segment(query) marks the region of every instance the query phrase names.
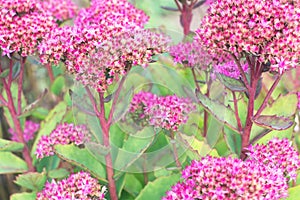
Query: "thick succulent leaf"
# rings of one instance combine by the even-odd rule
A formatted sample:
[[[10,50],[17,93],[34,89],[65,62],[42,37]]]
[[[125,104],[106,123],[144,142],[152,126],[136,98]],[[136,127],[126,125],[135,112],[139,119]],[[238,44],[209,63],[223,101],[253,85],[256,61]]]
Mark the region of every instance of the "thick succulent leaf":
[[[5,140],[0,138],[0,151],[22,151],[24,147],[24,144],[17,142],[16,142],[9,140]]]
[[[218,78],[225,87],[232,91],[239,92],[245,92],[247,89],[241,80],[232,78],[219,73],[217,75]]]
[[[41,173],[36,172],[32,172],[24,174],[22,174],[16,177],[16,179],[14,182],[18,185],[25,188],[29,189],[33,191],[38,191],[42,190],[47,179],[46,173],[45,171]]]
[[[92,155],[90,153],[85,147],[81,149],[73,145],[55,145],[55,151],[58,156],[62,159],[73,164],[83,168],[83,169],[87,170],[95,176],[100,180],[106,182],[106,173],[103,165],[101,164],[106,164],[100,162]]]
[[[253,120],[256,124],[262,127],[274,130],[280,130],[278,131],[285,130],[291,127],[294,123],[291,119],[286,117],[274,115],[260,115],[259,117]]]
[[[136,200],[149,200],[149,197],[151,197],[151,199],[160,199],[164,196],[165,196],[167,191],[170,190],[172,185],[179,181],[180,177],[180,174],[173,174],[173,175],[162,177],[160,177],[156,179],[152,182],[149,182],[143,189],[137,197]]]
[[[234,112],[231,108],[211,99],[200,93],[197,93],[198,99],[200,104],[210,113],[218,120],[226,125],[232,129],[237,130],[237,121],[236,121]]]
[[[17,173],[22,173],[27,171],[28,169],[26,162],[17,156],[10,152],[0,152],[0,156],[1,160],[0,165],[0,174]]]

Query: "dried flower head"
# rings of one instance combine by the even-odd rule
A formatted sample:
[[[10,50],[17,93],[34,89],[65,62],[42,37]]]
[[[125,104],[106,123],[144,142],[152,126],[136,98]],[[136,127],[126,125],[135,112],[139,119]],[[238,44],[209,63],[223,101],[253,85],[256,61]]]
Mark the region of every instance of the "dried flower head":
[[[94,200],[92,199],[105,200],[105,195],[107,190],[106,187],[99,184],[97,179],[91,177],[89,173],[81,171],[75,174],[71,174],[68,178],[58,181],[52,180],[52,182],[47,182],[43,190],[37,193],[36,200],[56,200],[60,199],[65,200],[71,200],[75,199],[86,200]]]
[[[299,1],[273,0],[268,0],[259,2],[251,0],[240,0],[236,1],[228,0],[218,0],[211,4],[207,14],[202,20],[200,28],[196,32],[198,36],[198,42],[207,47],[209,52],[216,55],[226,52],[230,52],[242,58],[245,52],[258,57],[261,63],[271,62],[271,70],[281,73],[298,65],[300,54],[300,6]]]
[[[248,148],[249,152],[247,153],[249,161],[257,161],[258,163],[262,163],[270,168],[278,169],[277,170],[280,174],[280,170],[288,180],[296,180],[297,172],[300,168],[300,164],[299,153],[293,147],[291,142],[287,138],[283,139],[273,138],[275,139],[270,140],[266,145],[262,144],[257,144],[253,146],[252,145]]]
[[[40,127],[39,123],[36,123],[32,121],[28,120],[24,122],[26,123],[25,124],[23,134],[24,132],[23,136],[26,143],[27,142],[33,139],[34,137],[34,133],[38,131]],[[14,129],[13,128],[9,128],[9,130],[7,130],[11,133],[12,137],[11,139],[14,140],[12,141],[20,142],[18,138],[18,136]]]
[[[84,125],[77,125],[64,123],[57,126],[55,130],[53,130],[49,136],[43,135],[40,139],[37,145],[37,148],[35,153],[37,157],[37,158],[41,158],[49,156],[54,155],[54,146],[58,144],[60,144],[64,145],[74,143],[75,145],[79,145],[84,143],[88,138],[88,130],[86,126]]]
[[[134,114],[137,113],[139,114],[138,118],[143,120],[143,118],[147,119],[148,123],[154,127],[163,128],[167,130],[171,130],[178,131],[179,126],[187,122],[188,118],[188,114],[194,110],[195,110],[195,106],[190,99],[177,97],[176,95],[164,96],[160,97],[154,94],[147,92],[142,91],[136,94],[135,94],[132,100],[130,105],[129,112]]]
[[[285,179],[282,174],[276,172],[276,170],[272,171],[266,166],[253,162],[245,162],[239,159],[229,157],[227,158],[222,157],[218,158],[207,156],[198,161],[192,161],[191,165],[187,166],[182,173],[182,182],[176,183],[163,199],[164,200],[178,200],[185,199],[189,200],[196,199],[216,199],[220,200],[243,199],[270,199],[277,200],[288,196],[288,191],[287,193],[288,186]]]

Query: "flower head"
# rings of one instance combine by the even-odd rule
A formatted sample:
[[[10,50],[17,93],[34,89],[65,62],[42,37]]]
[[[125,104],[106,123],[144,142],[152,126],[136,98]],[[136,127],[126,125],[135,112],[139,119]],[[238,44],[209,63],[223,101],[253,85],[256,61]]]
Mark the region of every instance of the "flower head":
[[[177,97],[176,95],[164,96],[160,97],[148,92],[143,92],[144,91],[134,95],[130,107],[129,112],[133,114],[137,113],[140,115],[136,117],[140,119],[145,118],[149,124],[155,127],[164,128],[164,129],[178,131],[179,126],[187,122],[188,118],[188,114],[194,110],[195,106],[190,99]]]
[[[212,62],[212,57],[207,52],[203,50],[201,46],[198,42],[194,40],[193,42],[180,43],[176,45],[170,47],[170,55],[174,57],[174,61],[177,63],[184,64],[190,67],[199,67],[202,69],[206,69],[208,65]]]
[[[34,133],[38,131],[40,126],[39,123],[36,123],[32,121],[28,120],[26,122],[25,120],[24,132],[23,130],[24,135],[23,135],[25,142],[27,142],[33,139],[34,137]],[[11,133],[12,137],[11,139],[14,141],[19,142],[19,140],[17,134],[14,130],[15,129],[10,128],[8,131]]]
[[[186,199],[190,200],[195,199],[216,199],[220,200],[231,199],[272,199],[276,200],[287,197],[288,193],[287,192],[288,187],[286,180],[282,174],[277,174],[276,171],[270,171],[267,166],[259,164],[255,162],[245,162],[239,159],[229,157],[227,158],[222,157],[218,158],[207,156],[198,161],[192,161],[191,165],[187,166],[182,173],[182,182],[176,183],[162,200],[175,200]]]
[[[57,25],[55,22],[53,17],[40,9],[40,2],[35,0],[0,0],[0,34],[1,38],[0,43],[0,49],[3,49],[2,55],[7,55],[9,58],[11,53],[16,52],[25,57],[35,53],[38,44],[40,40],[44,38],[45,34],[52,31]]]
[[[37,158],[41,158],[49,156],[54,155],[54,146],[58,144],[66,145],[67,144],[74,143],[75,145],[79,145],[84,143],[87,140],[88,136],[88,131],[86,126],[82,125],[77,125],[64,123],[57,126],[55,130],[53,130],[49,136],[43,135],[40,139],[37,145],[37,148],[35,153],[37,157]]]
[[[55,200],[60,199],[69,200],[73,199],[88,200],[96,199],[101,200],[105,200],[105,194],[107,190],[106,187],[99,184],[97,179],[91,177],[89,173],[81,171],[75,174],[71,174],[68,178],[58,181],[52,180],[52,182],[47,182],[43,190],[37,193],[37,200]]]
[[[281,73],[298,65],[300,54],[300,6],[299,1],[273,0],[268,0],[259,2],[251,0],[240,0],[236,1],[228,0],[219,0],[213,2],[210,7],[206,16],[202,19],[200,28],[196,31],[197,35],[197,40],[206,47],[208,48],[208,51],[216,56],[225,52],[230,52],[241,57],[246,53],[258,57],[261,63],[271,62],[271,70]]]
[[[56,20],[61,22],[66,20],[74,18],[78,12],[79,9],[77,5],[72,2],[74,1],[70,0],[60,0],[59,2],[55,0],[40,0],[40,4],[41,8],[42,9],[50,15],[54,17],[55,17]]]
[[[296,180],[297,175],[296,171],[300,169],[300,163],[299,154],[293,147],[291,143],[288,139],[281,139],[275,138],[271,140],[265,145],[263,144],[257,144],[253,146],[252,145],[247,149],[249,150],[248,155],[248,160],[254,162],[252,161],[257,161],[258,163],[262,163],[271,168],[277,169],[283,173],[285,177],[286,177],[290,180]]]

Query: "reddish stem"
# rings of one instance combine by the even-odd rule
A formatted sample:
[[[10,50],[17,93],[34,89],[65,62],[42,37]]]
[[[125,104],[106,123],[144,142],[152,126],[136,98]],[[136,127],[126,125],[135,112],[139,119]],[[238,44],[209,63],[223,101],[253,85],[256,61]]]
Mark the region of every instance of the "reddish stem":
[[[18,116],[19,116],[15,107],[14,101],[12,95],[9,85],[11,85],[11,83],[8,83],[4,80],[6,79],[2,79],[4,89],[7,95],[7,107],[11,115],[14,125],[15,130],[17,134],[19,141],[24,144],[24,146],[22,154],[26,163],[27,163],[28,167],[28,171],[31,172],[35,171],[35,169],[32,163],[32,160],[29,149],[26,142],[25,141],[23,136],[23,132],[20,121],[19,122]],[[21,105],[21,100],[19,96],[20,90],[23,88],[21,87],[19,88],[18,89],[18,103],[19,105],[19,101]],[[23,77],[23,73],[20,72],[20,76],[22,75]],[[22,69],[22,63],[21,65],[21,71]],[[18,77],[21,79],[22,81],[22,77]]]
[[[248,110],[246,119],[246,123],[243,131],[242,138],[242,148],[241,159],[245,160],[244,159],[246,158],[246,153],[245,155],[246,149],[250,143],[250,136],[253,124],[253,121],[252,121],[254,114],[254,106],[256,90],[259,78],[261,77],[261,71],[258,72],[259,68],[256,62],[255,66],[250,66],[250,82],[248,86],[248,94],[249,98],[248,103]]]
[[[46,68],[48,72],[49,77],[51,84],[53,83],[55,79],[52,68],[51,64],[46,64]]]
[[[185,3],[182,5],[182,9],[180,19],[181,25],[182,25],[184,30],[184,34],[185,36],[189,34],[190,30],[190,27],[193,15],[192,12],[193,7],[192,7],[189,5]]]
[[[100,107],[101,113],[100,111],[100,116],[98,116],[101,126],[102,130],[102,134],[103,142],[104,146],[110,149],[109,132],[110,126],[108,122],[106,120],[105,116],[104,95],[103,93],[99,93],[100,101]],[[105,157],[106,164],[106,168],[108,183],[109,193],[112,200],[116,200],[118,199],[116,186],[114,178],[114,172],[111,154],[110,150],[107,155]]]

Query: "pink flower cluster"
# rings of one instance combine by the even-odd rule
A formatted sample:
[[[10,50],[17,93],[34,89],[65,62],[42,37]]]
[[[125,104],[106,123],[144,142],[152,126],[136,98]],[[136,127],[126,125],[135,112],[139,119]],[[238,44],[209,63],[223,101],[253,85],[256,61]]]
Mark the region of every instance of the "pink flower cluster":
[[[235,61],[231,60],[224,63],[221,63],[214,65],[214,72],[219,73],[232,78],[239,79],[241,75],[241,74]],[[244,64],[240,63],[242,64],[242,68],[244,72],[247,72],[248,70],[248,64],[246,63]]]
[[[34,133],[38,131],[40,127],[39,123],[36,123],[32,121],[28,120],[25,123],[24,129],[23,134],[24,132],[23,136],[26,143],[27,142],[33,139],[34,137]],[[19,142],[18,136],[16,132],[15,132],[13,128],[9,128],[8,132],[9,131],[11,133],[12,137],[11,139],[14,141]]]
[[[93,24],[100,25],[104,27],[106,32],[109,32],[105,39],[108,39],[116,35],[121,31],[133,30],[137,28],[143,28],[146,22],[148,22],[149,18],[142,10],[137,9],[130,3],[126,0],[92,0],[89,8],[81,9],[75,21],[75,24],[81,27],[85,27]]]
[[[162,200],[179,200],[183,199],[187,200],[200,199],[198,200],[211,199],[225,200],[240,199],[251,199],[278,200],[288,196],[288,186],[285,177],[280,173],[275,170],[270,170],[268,166],[259,164],[256,162],[243,161],[239,159],[230,157],[226,158],[222,157],[218,158],[207,156],[198,161],[192,161],[191,165],[187,166],[182,173],[182,177],[183,181],[175,184]]]
[[[176,45],[170,47],[170,55],[174,57],[174,61],[177,63],[183,64],[188,66],[189,67],[196,67],[200,68],[204,70],[212,63],[212,58],[210,54],[203,50],[201,45],[196,41],[195,40],[192,42],[180,43]]]
[[[91,200],[95,199],[100,200],[105,200],[105,195],[107,190],[106,187],[99,184],[97,179],[91,177],[89,173],[81,171],[75,174],[71,174],[68,178],[58,181],[52,180],[52,182],[47,182],[43,190],[37,193],[36,200],[59,200],[57,199],[66,200],[72,200],[76,199],[85,200]]]
[[[187,122],[188,118],[188,114],[197,108],[195,106],[190,99],[177,97],[176,95],[164,96],[158,96],[149,92],[142,91],[137,94],[135,94],[131,102],[129,110],[130,113],[137,113],[139,114],[138,118],[142,119],[145,118],[149,124],[155,127],[163,128],[167,130],[171,130],[176,131],[178,130],[179,126]]]
[[[80,10],[73,27],[66,26],[55,30],[47,35],[48,40],[44,40],[39,46],[40,59],[43,64],[51,63],[58,64],[61,60],[66,64],[67,70],[75,75],[77,80],[81,81],[84,85],[88,85],[100,91],[105,91],[109,85],[113,82],[115,76],[125,74],[128,67],[132,65],[139,65],[146,66],[151,59],[152,55],[167,51],[167,45],[170,39],[160,34],[151,32],[142,28],[148,19],[144,12],[135,8],[131,4],[124,0],[118,1],[112,0],[91,1],[91,6]]]
[[[49,136],[45,135],[42,136],[39,141],[37,145],[37,148],[35,153],[37,157],[37,158],[41,159],[41,158],[54,155],[54,146],[58,144],[64,145],[74,143],[75,145],[79,145],[84,143],[88,138],[88,130],[86,126],[84,125],[77,125],[64,123],[57,126],[55,130],[52,131],[52,132]]]
[[[217,56],[223,52],[230,52],[238,55],[242,57],[242,53],[246,52],[258,57],[262,63],[271,62],[271,70],[281,73],[298,65],[300,54],[300,5],[299,1],[285,0],[268,0],[259,2],[251,0],[239,0],[235,1],[229,0],[218,0],[211,4],[207,14],[202,20],[200,28],[196,31],[199,42],[208,48],[208,51]]]
[[[34,0],[0,0],[0,48],[2,51],[2,56],[8,56],[10,59],[12,53],[15,52],[19,53],[23,58],[34,53],[38,44],[40,39],[44,38],[45,34],[52,31],[57,25],[54,20],[52,16],[39,9],[39,2]]]
[[[84,60],[83,65],[76,71],[75,75],[77,80],[96,89],[100,92],[105,91],[110,84],[112,84],[116,76],[121,75],[125,75],[132,66],[138,65],[146,67],[152,59],[152,55],[159,54],[167,51],[167,44],[169,43],[169,39],[161,34],[155,33],[148,30],[141,29],[137,30],[134,30],[130,32],[125,32],[109,40],[102,43],[101,49],[90,53],[89,59]]]
[[[48,13],[50,15],[54,17],[55,17],[56,20],[61,22],[66,20],[74,18],[78,12],[79,9],[77,5],[71,0],[60,0],[59,2],[56,0],[40,0],[41,9]]]
[[[289,180],[296,180],[297,176],[297,172],[300,168],[300,163],[299,154],[293,147],[291,143],[288,139],[281,139],[275,138],[271,140],[265,145],[263,144],[257,144],[253,146],[252,145],[248,148],[249,152],[247,153],[249,161],[253,162],[258,161],[256,162],[261,163],[271,168],[277,169],[277,173],[283,173],[285,177]]]

